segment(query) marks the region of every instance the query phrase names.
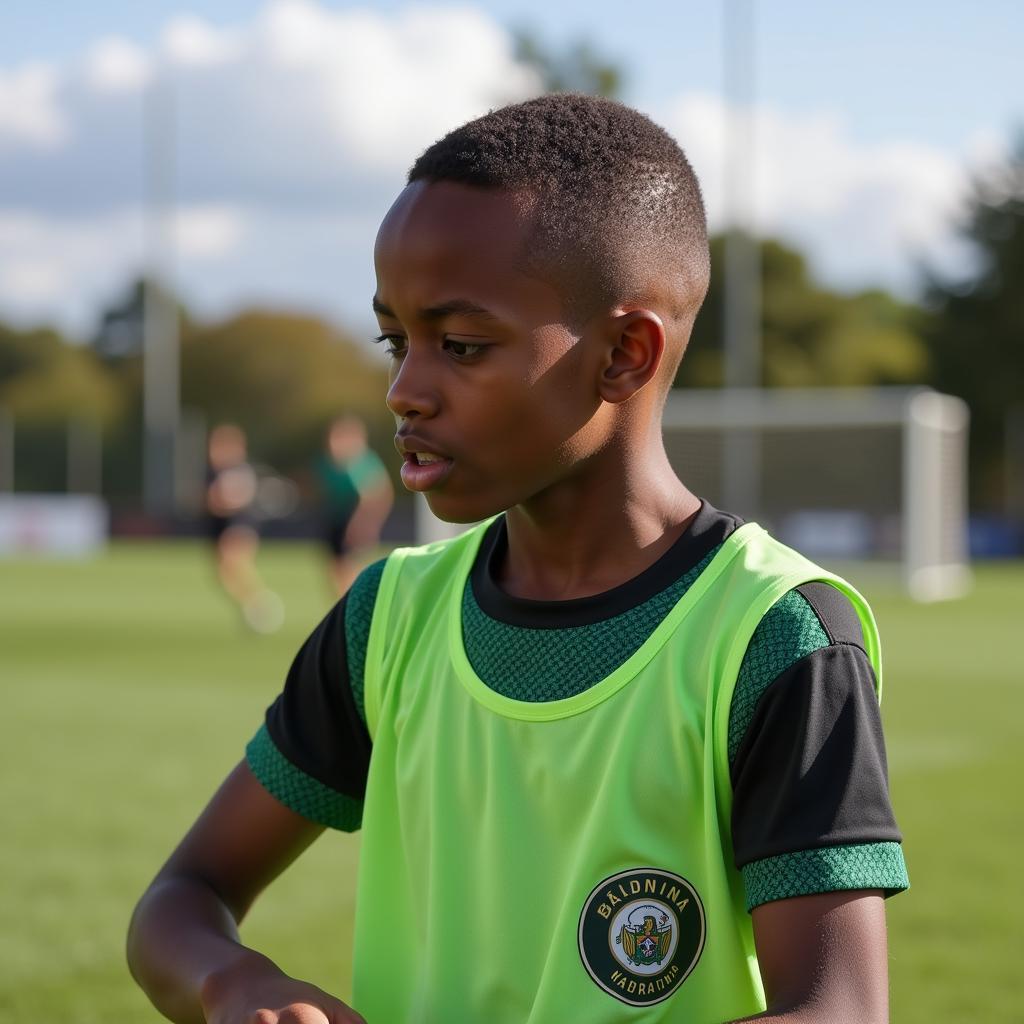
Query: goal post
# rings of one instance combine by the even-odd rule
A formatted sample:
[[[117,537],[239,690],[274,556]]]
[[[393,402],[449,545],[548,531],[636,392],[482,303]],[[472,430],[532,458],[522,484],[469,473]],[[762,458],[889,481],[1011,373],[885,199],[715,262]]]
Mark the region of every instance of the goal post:
[[[814,558],[890,560],[900,565],[906,589],[917,600],[936,600],[962,595],[970,585],[967,533],[967,405],[960,399],[925,388],[770,389],[674,390],[667,399],[663,421],[666,450],[676,471],[692,490],[723,508],[747,518],[756,518],[782,538]]]
[[[927,600],[963,595],[970,587],[968,528],[967,434],[969,421],[968,407],[962,399],[932,391],[922,391],[911,395],[907,403],[903,437],[903,477],[904,495],[903,536],[908,590],[916,599]]]

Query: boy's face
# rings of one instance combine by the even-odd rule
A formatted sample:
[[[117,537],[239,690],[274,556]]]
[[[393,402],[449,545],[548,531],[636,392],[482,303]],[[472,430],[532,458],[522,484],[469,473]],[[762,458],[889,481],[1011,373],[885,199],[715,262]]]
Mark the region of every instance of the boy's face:
[[[583,469],[583,459],[599,445],[595,415],[602,404],[596,386],[600,371],[600,346],[572,331],[563,321],[563,301],[553,285],[523,272],[523,255],[530,238],[529,219],[512,193],[447,183],[416,182],[405,189],[384,219],[375,246],[377,289],[374,302],[382,337],[393,354],[387,402],[399,426],[396,442],[404,460],[401,477],[409,489],[426,493],[433,512],[448,521],[471,522],[518,505],[540,502]]]

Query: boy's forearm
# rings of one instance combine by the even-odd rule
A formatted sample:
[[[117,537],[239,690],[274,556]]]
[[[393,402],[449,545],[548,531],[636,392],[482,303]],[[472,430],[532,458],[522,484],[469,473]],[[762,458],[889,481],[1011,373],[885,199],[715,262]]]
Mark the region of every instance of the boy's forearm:
[[[131,973],[159,1011],[178,1024],[204,1024],[203,993],[210,980],[248,965],[255,971],[275,971],[272,961],[241,945],[235,920],[230,910],[212,889],[200,880],[171,878],[154,882],[141,899],[134,913],[128,935],[127,954]]]

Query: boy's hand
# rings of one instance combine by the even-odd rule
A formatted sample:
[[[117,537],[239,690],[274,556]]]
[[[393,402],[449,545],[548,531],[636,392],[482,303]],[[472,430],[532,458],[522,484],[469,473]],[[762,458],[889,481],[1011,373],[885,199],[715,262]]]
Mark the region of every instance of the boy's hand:
[[[364,1018],[342,1002],[312,984],[294,979],[282,973],[267,961],[260,964],[247,963],[237,968],[209,977],[203,987],[201,1001],[207,1024],[365,1024]]]
[[[258,894],[320,834],[322,828],[288,809],[263,788],[243,762],[231,773],[140,900],[129,931],[128,954],[130,970],[165,1017],[181,1024],[363,1024],[363,1017],[317,987],[285,975],[269,958],[242,945],[236,926]]]

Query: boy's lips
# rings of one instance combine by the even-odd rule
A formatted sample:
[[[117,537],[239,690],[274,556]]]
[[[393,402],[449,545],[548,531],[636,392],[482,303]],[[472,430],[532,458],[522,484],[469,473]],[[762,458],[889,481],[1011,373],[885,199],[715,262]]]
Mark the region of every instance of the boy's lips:
[[[401,479],[407,489],[417,492],[425,492],[438,485],[448,474],[453,464],[453,459],[434,450],[430,442],[410,435],[406,436],[399,434],[396,438],[396,446],[402,455],[404,460],[401,469]]]

